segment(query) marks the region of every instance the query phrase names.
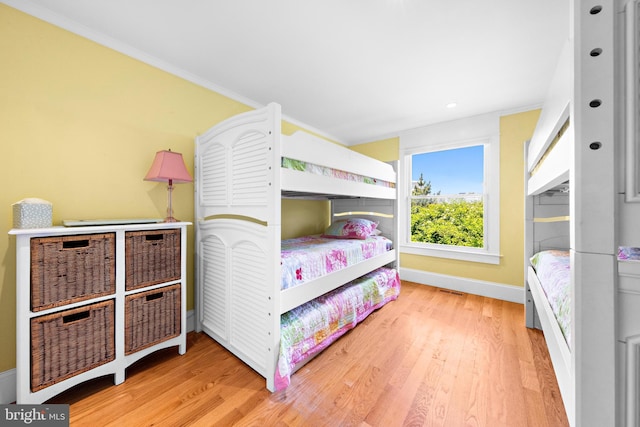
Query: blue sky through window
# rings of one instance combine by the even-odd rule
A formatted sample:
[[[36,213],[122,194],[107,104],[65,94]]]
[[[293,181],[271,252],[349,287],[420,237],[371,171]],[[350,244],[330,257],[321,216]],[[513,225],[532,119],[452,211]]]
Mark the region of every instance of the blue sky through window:
[[[431,182],[433,194],[439,191],[443,194],[476,193],[483,194],[483,179],[484,151],[482,145],[467,147],[412,155],[412,180],[417,182],[422,172],[425,182]]]

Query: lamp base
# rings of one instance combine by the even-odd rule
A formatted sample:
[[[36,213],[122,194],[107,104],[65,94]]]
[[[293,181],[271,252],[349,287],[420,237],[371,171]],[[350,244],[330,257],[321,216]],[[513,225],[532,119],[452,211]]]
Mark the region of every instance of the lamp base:
[[[169,179],[167,188],[168,196],[167,215],[167,216],[164,220],[165,223],[179,222],[179,220],[174,217],[173,216],[172,201],[173,183],[171,179]]]

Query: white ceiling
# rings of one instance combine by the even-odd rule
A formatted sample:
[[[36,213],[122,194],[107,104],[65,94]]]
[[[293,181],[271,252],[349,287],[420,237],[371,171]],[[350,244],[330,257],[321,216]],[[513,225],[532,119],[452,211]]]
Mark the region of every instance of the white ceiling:
[[[398,135],[400,131],[434,123],[495,111],[508,111],[539,106],[547,91],[562,44],[569,34],[569,0],[168,0],[1,0],[10,5],[256,107],[275,101],[281,104],[286,117],[349,145]],[[455,109],[445,108],[450,101],[458,103]]]

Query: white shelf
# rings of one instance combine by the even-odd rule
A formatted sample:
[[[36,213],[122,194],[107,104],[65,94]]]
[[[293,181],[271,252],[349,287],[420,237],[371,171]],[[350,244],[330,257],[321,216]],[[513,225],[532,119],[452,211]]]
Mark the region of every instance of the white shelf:
[[[110,374],[114,375],[114,383],[118,384],[124,381],[126,368],[139,359],[159,349],[176,346],[180,355],[186,353],[186,227],[191,223],[183,222],[169,223],[125,224],[104,226],[68,227],[54,227],[38,229],[13,229],[8,233],[16,236],[16,314],[17,318],[16,367],[16,400],[18,404],[36,404],[41,403],[74,386],[90,379]],[[97,234],[113,233],[115,237],[115,290],[112,294],[95,297],[33,312],[31,305],[31,242],[32,238]],[[54,383],[37,391],[32,390],[31,378],[32,374],[31,359],[31,327],[32,319],[47,315],[61,314],[68,310],[113,299],[115,311],[113,326],[115,338],[115,359],[93,368]],[[180,331],[177,337],[169,338],[130,354],[125,354],[126,297],[140,292],[154,290],[180,283]],[[179,246],[180,244],[179,278],[134,289],[126,289],[126,232],[161,230],[180,229]]]

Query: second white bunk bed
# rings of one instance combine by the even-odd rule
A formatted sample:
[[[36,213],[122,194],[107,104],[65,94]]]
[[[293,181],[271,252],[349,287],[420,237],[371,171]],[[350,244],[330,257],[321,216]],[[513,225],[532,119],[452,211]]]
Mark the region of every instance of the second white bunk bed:
[[[571,297],[573,293],[571,275],[570,236],[571,232],[570,223],[571,218],[569,189],[570,169],[573,156],[574,132],[570,118],[571,86],[570,58],[571,52],[567,44],[558,64],[555,75],[533,136],[525,148],[525,299],[526,327],[543,329],[544,335],[570,425],[574,425],[575,401],[575,372],[571,350],[572,331],[574,327]]]
[[[624,376],[616,340],[621,321],[617,294],[616,259],[618,235],[617,203],[621,198],[616,176],[617,130],[620,123],[616,113],[619,91],[614,77],[617,72],[616,52],[619,25],[624,17],[620,3],[605,1],[596,5],[580,2],[572,2],[572,32],[561,57],[535,132],[527,151],[526,244],[527,287],[526,294],[527,326],[539,325],[543,329],[570,426],[606,426],[622,425],[622,390],[625,382],[638,382]],[[555,292],[545,291],[541,265],[532,266],[530,259],[539,260],[542,256],[535,254],[549,247],[564,249],[565,256],[551,264],[564,264],[565,291],[564,311],[556,314],[549,297]],[[638,418],[637,395],[632,392],[627,398],[627,424],[636,426]],[[546,191],[565,183],[567,178],[570,190],[565,202],[549,203],[564,197],[549,196]],[[567,121],[568,125],[556,143],[552,144]],[[638,358],[631,361],[634,370],[638,365]],[[563,314],[567,321],[558,323]]]
[[[237,115],[218,124],[197,138],[195,154],[196,268],[196,330],[205,332],[267,379],[267,387],[271,392],[286,387],[291,373],[374,310],[397,297],[399,292],[398,253],[393,247],[397,234],[396,174],[392,166],[303,132],[288,136],[281,134],[281,113],[279,104],[270,104],[264,108]],[[350,241],[366,249],[356,255],[341,255],[328,266],[315,266],[328,274],[306,280],[299,271],[286,274],[282,249],[290,249],[290,241],[282,242],[281,201],[284,196],[331,200],[331,225],[345,224],[337,221],[354,220],[348,223],[369,224],[367,239]],[[356,311],[317,335],[329,335],[329,340],[314,344],[311,350],[307,341],[293,350],[281,349],[282,344],[300,331],[282,331],[283,322],[299,312],[314,316],[334,298],[358,300]],[[356,295],[344,296],[346,284],[371,287]],[[384,241],[385,250],[371,250],[374,241]],[[373,295],[371,300],[362,302],[362,292]],[[355,260],[346,267],[342,261],[348,258]],[[285,279],[296,284],[283,286]]]

